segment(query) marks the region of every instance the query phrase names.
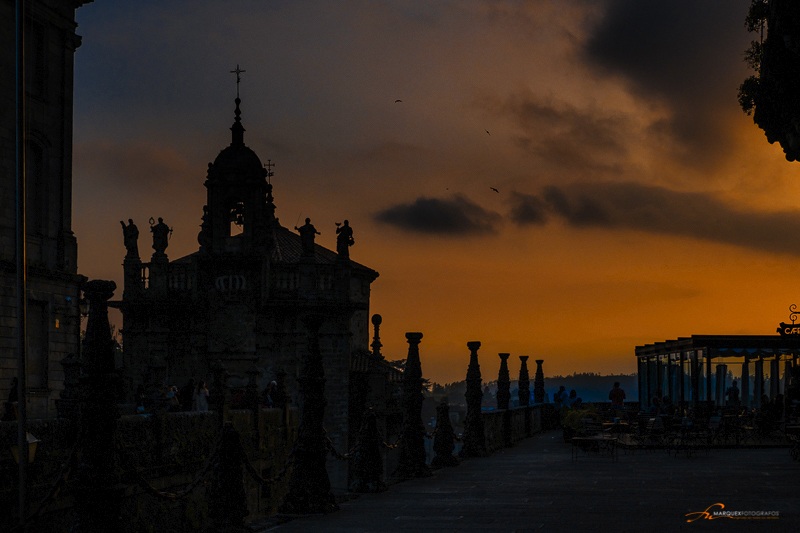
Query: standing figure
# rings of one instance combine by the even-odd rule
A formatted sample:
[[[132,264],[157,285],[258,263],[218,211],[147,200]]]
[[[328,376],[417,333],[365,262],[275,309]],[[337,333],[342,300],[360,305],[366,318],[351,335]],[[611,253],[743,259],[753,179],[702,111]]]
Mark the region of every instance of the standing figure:
[[[617,409],[624,409],[624,402],[626,398],[626,395],[624,390],[620,388],[620,382],[614,382],[613,387],[608,396],[611,403],[612,408]]]
[[[172,230],[164,223],[162,218],[158,217],[158,224],[151,226],[151,231],[153,234],[153,248],[155,251],[155,255],[163,255],[168,245],[168,238]]]
[[[301,237],[302,251],[303,256],[314,256],[314,246],[315,236],[320,234],[311,223],[310,218],[306,218],[303,226],[299,227],[295,226],[295,230],[299,232]]]
[[[133,222],[130,218],[127,227],[124,222],[120,221],[122,227],[124,240],[124,244],[127,250],[126,259],[139,259],[138,244],[138,240],[139,232],[137,227]]]
[[[349,259],[349,247],[354,244],[353,231],[349,224],[348,220],[345,220],[341,226],[337,222],[337,227],[336,231],[337,235],[337,252],[341,258]]]

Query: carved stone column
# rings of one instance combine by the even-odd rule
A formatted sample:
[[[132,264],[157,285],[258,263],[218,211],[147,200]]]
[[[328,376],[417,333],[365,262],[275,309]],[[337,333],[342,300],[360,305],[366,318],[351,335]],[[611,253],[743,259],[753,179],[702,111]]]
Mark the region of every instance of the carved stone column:
[[[527,361],[530,356],[519,356],[521,364],[518,382],[519,391],[518,389],[519,403],[520,407],[525,408],[524,419],[524,430],[526,436],[530,436],[532,432],[532,418],[533,414],[531,409],[527,409],[530,404],[530,383],[529,374],[527,366]]]
[[[90,305],[90,309],[81,361],[86,373],[80,378],[81,426],[84,431],[84,438],[80,453],[80,468],[78,472],[75,495],[78,520],[72,531],[83,532],[120,531],[119,515],[124,488],[121,484],[116,469],[115,435],[119,415],[116,404],[113,378],[114,366],[114,345],[108,320],[108,302],[117,286],[113,281],[92,280],[83,286],[84,294]]]
[[[511,447],[511,421],[510,400],[510,379],[507,360],[510,356],[510,353],[498,353],[501,361],[498,377],[496,398],[497,400],[497,409],[505,411],[503,415],[503,440],[506,447]]]
[[[521,364],[518,382],[519,392],[518,390],[519,404],[522,407],[527,407],[530,403],[530,383],[529,374],[527,366],[527,361],[530,356],[519,356]]]
[[[401,479],[407,479],[431,476],[430,468],[426,464],[426,455],[424,441],[426,433],[421,416],[422,406],[424,398],[422,390],[422,373],[419,352],[419,344],[423,335],[418,332],[408,332],[406,336],[409,347],[406,363],[403,375],[403,394],[402,401],[404,413],[404,429],[401,437],[399,462],[395,475]]]
[[[375,413],[370,407],[366,412],[359,436],[358,447],[353,460],[353,480],[349,487],[352,492],[363,493],[373,493],[386,491],[387,487],[383,479],[383,460],[381,452],[383,440],[378,430]]]
[[[436,429],[433,447],[435,455],[431,463],[431,468],[436,469],[458,465],[459,461],[453,454],[455,447],[455,437],[453,429],[449,419],[449,406],[448,401],[445,397],[437,407]]]
[[[298,380],[300,399],[300,422],[288,492],[280,509],[280,513],[293,514],[306,514],[327,513],[335,511],[338,507],[332,494],[330,481],[326,468],[326,458],[328,453],[327,438],[323,424],[324,412],[326,405],[324,367],[319,341],[319,331],[324,318],[317,315],[309,315],[302,319],[308,334],[308,348],[302,364],[301,376]]]
[[[481,410],[483,396],[481,375],[477,352],[482,343],[478,341],[467,342],[467,346],[470,351],[470,361],[467,372],[466,381],[466,400],[467,408],[463,438],[463,446],[459,455],[463,458],[486,456],[485,433]]]
[[[239,433],[235,430],[231,422],[226,422],[223,429],[223,434],[208,492],[209,506],[209,513],[213,526],[214,531],[222,533],[244,532],[244,518],[249,514],[244,486],[241,455],[242,451]]]
[[[501,360],[497,383],[497,391],[496,395],[497,403],[497,408],[501,410],[505,410],[509,409],[510,395],[510,379],[507,361],[510,355],[509,353],[498,353]]]
[[[544,403],[544,396],[545,392],[544,387],[544,378],[542,366],[544,360],[536,360],[537,367],[536,369],[534,381],[534,402],[539,404]]]

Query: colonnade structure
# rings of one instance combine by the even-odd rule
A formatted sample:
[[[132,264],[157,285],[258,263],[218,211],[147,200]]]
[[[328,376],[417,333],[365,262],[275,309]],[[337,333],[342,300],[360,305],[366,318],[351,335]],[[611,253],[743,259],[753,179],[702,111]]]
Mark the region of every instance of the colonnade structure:
[[[696,335],[635,347],[635,353],[637,358],[639,399],[642,409],[647,407],[654,397],[670,397],[678,406],[695,407],[700,403],[716,406],[726,406],[726,390],[736,381],[740,392],[740,406],[751,408],[760,408],[762,395],[766,395],[771,399],[786,392],[791,383],[791,369],[797,366],[797,359],[800,352],[800,325],[782,323],[778,329],[780,335]]]

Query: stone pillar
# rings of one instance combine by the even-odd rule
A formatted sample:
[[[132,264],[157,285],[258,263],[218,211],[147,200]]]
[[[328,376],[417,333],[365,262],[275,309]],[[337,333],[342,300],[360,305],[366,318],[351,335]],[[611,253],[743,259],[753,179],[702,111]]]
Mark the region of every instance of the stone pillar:
[[[209,516],[212,522],[214,531],[222,533],[244,531],[244,519],[249,514],[243,480],[241,455],[242,449],[239,435],[231,422],[225,422],[222,438],[210,486],[208,490],[209,508]]]
[[[113,281],[92,280],[83,286],[85,297],[90,302],[90,310],[82,354],[82,363],[86,374],[80,378],[81,426],[84,431],[84,439],[80,454],[81,467],[78,472],[74,503],[79,519],[71,531],[81,532],[118,531],[123,527],[119,522],[121,503],[124,490],[116,470],[115,432],[119,415],[116,404],[113,378],[114,368],[114,344],[109,326],[107,301],[113,296],[116,285]]]
[[[431,476],[430,468],[426,464],[426,455],[424,441],[426,433],[421,415],[423,401],[421,364],[419,354],[419,344],[423,335],[418,332],[408,332],[406,336],[409,347],[406,363],[403,375],[403,395],[402,400],[404,415],[404,428],[401,436],[399,460],[395,476],[401,479],[407,479]]]
[[[534,402],[539,404],[544,403],[544,396],[545,392],[544,387],[544,378],[542,366],[544,360],[535,360],[537,366],[535,374],[534,383]]]
[[[522,407],[526,407],[530,405],[530,383],[529,374],[527,366],[527,361],[530,356],[519,356],[521,363],[518,382],[519,392],[518,391],[519,401],[519,405]]]
[[[383,480],[384,467],[381,451],[383,440],[378,430],[375,413],[370,407],[366,413],[360,432],[358,446],[353,459],[353,480],[348,488],[353,492],[362,493],[373,493],[386,491],[387,487]]]
[[[528,408],[530,404],[530,383],[529,374],[527,366],[527,361],[530,356],[519,356],[521,364],[518,382],[518,388],[519,404],[521,408]],[[524,430],[526,436],[530,436],[532,432],[532,410],[526,409],[524,416]]]
[[[500,410],[505,410],[509,409],[510,395],[510,379],[507,361],[510,355],[509,353],[498,353],[501,360],[497,383],[497,391],[496,395],[497,403],[497,408]]]
[[[755,361],[754,384],[754,403],[753,407],[757,409],[761,409],[761,396],[764,392],[763,365],[763,356],[761,356]]]
[[[498,353],[501,361],[498,377],[497,386],[497,409],[505,411],[503,415],[503,436],[504,444],[507,448],[511,446],[511,422],[510,399],[510,379],[507,361],[510,356],[510,353]]]
[[[459,465],[458,459],[453,454],[455,447],[455,437],[453,429],[449,419],[449,406],[448,401],[445,397],[437,407],[437,411],[436,428],[433,448],[435,455],[431,463],[431,468],[436,469]]]
[[[480,341],[471,341],[466,344],[470,352],[470,359],[466,379],[466,400],[467,408],[463,438],[463,446],[459,455],[463,458],[486,456],[485,435],[484,426],[481,411],[481,405],[483,397],[481,373],[478,361],[478,350],[481,345]]]
[[[332,494],[330,481],[326,468],[326,458],[328,453],[327,438],[323,424],[325,406],[327,402],[325,398],[325,382],[323,362],[319,340],[319,331],[324,318],[317,315],[307,315],[302,320],[308,334],[308,350],[303,359],[301,375],[298,379],[300,402],[300,422],[288,492],[280,509],[281,514],[308,514],[327,513],[335,511],[338,507]]]
[[[123,264],[124,277],[123,300],[130,300],[136,298],[143,292],[142,273],[142,261],[138,258],[129,258],[125,257]]]

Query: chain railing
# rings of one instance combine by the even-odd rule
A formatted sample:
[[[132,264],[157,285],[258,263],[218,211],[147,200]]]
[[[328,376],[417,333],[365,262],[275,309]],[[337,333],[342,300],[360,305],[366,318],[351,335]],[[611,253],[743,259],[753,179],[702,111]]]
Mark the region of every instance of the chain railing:
[[[157,498],[170,501],[177,501],[190,495],[200,483],[211,469],[218,454],[224,433],[224,428],[220,432],[203,468],[197,476],[184,490],[177,492],[162,491],[152,486],[142,475],[139,469],[128,454],[120,440],[116,439],[116,449],[119,460],[124,472],[132,476],[138,485],[148,494]]]
[[[68,478],[73,468],[76,456],[82,445],[84,434],[82,430],[79,430],[79,434],[68,455],[67,459],[61,466],[58,475],[45,496],[41,501],[34,512],[29,515],[16,526],[8,532],[13,533],[23,531],[36,520],[47,506],[55,500],[64,484]],[[25,460],[21,456],[19,460]]]

